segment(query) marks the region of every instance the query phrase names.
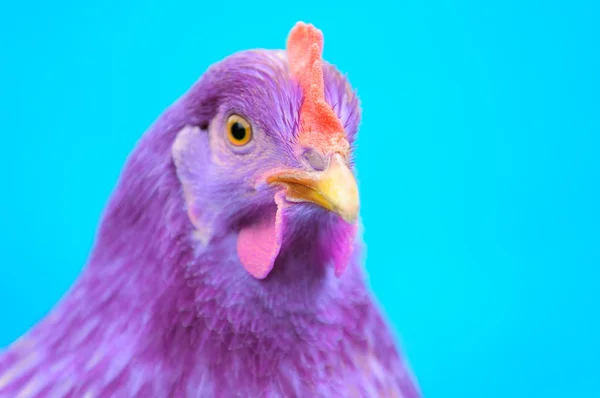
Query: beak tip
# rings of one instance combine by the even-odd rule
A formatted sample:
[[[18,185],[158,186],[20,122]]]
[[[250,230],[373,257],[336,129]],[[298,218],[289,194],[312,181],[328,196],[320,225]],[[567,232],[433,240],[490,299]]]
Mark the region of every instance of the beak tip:
[[[353,203],[336,209],[333,211],[338,214],[343,220],[350,224],[355,224],[358,218],[359,212],[359,206],[357,203]]]

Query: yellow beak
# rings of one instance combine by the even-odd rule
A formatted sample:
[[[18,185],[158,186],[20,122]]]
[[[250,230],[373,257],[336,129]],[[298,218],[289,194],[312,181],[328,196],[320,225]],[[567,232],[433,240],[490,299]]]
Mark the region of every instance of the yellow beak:
[[[301,170],[292,170],[280,171],[268,176],[266,180],[268,184],[280,184],[286,186],[286,197],[289,201],[298,202],[310,202],[318,205],[341,216],[346,222],[353,223],[357,220],[359,208],[359,197],[357,184],[353,174],[340,154],[336,153],[331,158],[327,169],[319,172],[309,172]]]

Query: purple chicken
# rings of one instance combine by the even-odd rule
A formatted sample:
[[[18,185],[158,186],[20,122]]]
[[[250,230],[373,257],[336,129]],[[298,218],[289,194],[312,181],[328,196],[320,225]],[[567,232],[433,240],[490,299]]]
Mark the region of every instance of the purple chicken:
[[[299,23],[291,30],[285,51],[255,50],[237,53],[208,69],[195,85],[158,119],[142,138],[128,160],[103,217],[89,261],[75,285],[49,315],[0,355],[0,398],[49,397],[226,397],[381,397],[414,398],[422,395],[397,347],[393,335],[365,283],[358,226],[359,201],[352,156],[360,118],[359,102],[344,75],[321,59],[323,36],[313,25]]]

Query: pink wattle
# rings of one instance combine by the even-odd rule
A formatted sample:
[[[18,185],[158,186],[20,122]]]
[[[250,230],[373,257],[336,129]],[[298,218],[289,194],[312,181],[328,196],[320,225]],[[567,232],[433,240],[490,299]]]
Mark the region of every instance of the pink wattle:
[[[332,249],[333,249],[331,253],[335,272],[335,276],[340,277],[345,272],[352,256],[355,242],[355,238],[358,230],[358,224],[345,224],[344,227],[337,237],[337,241],[335,244],[330,242]]]
[[[282,224],[280,207],[276,210],[274,208],[263,215],[261,219],[252,224],[245,227],[240,230],[237,241],[237,250],[238,256],[242,264],[248,273],[258,279],[264,279],[272,269],[280,250],[282,237]]]

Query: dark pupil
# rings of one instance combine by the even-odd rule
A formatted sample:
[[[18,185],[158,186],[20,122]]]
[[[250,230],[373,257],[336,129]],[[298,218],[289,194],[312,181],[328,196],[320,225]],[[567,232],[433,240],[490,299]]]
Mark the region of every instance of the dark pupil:
[[[235,122],[231,127],[231,133],[234,139],[240,141],[244,139],[246,135],[246,130],[244,126],[240,123],[239,122]]]

